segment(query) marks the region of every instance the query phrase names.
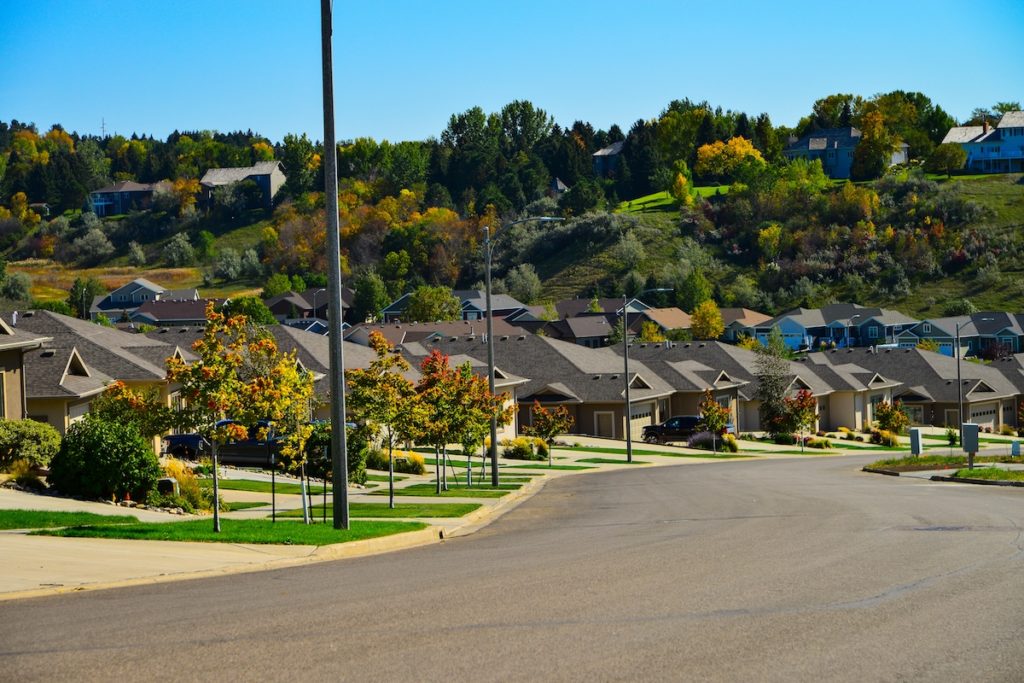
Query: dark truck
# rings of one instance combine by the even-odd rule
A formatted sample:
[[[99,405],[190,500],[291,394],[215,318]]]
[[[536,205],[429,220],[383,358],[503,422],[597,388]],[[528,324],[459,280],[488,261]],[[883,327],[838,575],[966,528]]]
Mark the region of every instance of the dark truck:
[[[218,447],[218,460],[220,464],[253,467],[270,468],[279,456],[283,441],[265,422],[248,429],[251,438],[240,440],[232,440]],[[212,448],[210,443],[202,434],[186,434],[168,435],[163,438],[164,452],[179,458],[193,459],[203,456],[212,456]],[[267,428],[267,439],[256,439],[257,431]],[[217,426],[221,426],[231,421],[221,421]]]
[[[643,426],[642,438],[645,442],[655,444],[662,444],[672,441],[686,441],[698,431],[699,415],[684,415],[682,416],[674,416],[660,424]]]

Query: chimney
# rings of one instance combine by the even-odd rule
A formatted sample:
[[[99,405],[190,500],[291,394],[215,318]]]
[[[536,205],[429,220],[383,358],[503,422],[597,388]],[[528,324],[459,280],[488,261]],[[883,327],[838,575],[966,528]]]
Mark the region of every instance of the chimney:
[[[989,126],[988,122],[987,117],[983,119],[983,134],[988,134],[989,130]]]

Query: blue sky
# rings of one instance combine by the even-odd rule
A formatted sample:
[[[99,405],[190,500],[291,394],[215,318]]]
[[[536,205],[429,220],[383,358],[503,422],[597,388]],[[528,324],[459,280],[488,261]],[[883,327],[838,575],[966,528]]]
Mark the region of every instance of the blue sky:
[[[868,95],[894,89],[922,91],[959,120],[976,107],[1024,97],[1024,1],[996,0],[985,3],[868,0],[856,3],[653,0],[470,1],[451,0],[335,1],[335,97],[338,140],[363,136],[389,140],[420,139],[439,135],[451,114],[478,105],[490,112],[515,99],[528,99],[566,126],[581,118],[602,129],[616,122],[626,130],[636,119],[656,117],[672,99],[687,97],[754,114],[765,110],[776,124],[794,125],[817,98],[840,91]],[[318,0],[0,0],[0,120],[32,121],[45,131],[53,122],[83,133],[109,132],[166,135],[175,129],[254,130],[278,142],[288,131],[323,138]]]

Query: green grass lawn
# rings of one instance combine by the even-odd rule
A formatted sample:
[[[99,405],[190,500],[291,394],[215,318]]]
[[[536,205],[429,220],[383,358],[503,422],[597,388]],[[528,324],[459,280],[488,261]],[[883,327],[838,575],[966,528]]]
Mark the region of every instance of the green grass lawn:
[[[604,458],[597,457],[593,458],[580,459],[576,462],[599,464],[631,464],[635,465],[642,464],[650,464],[649,462],[633,459],[631,463],[626,461],[625,456],[621,459]]]
[[[1016,470],[1007,470],[991,467],[988,468],[962,469],[957,470],[952,476],[956,478],[1009,481],[1024,481],[1024,471]]]
[[[387,503],[350,503],[349,508],[350,518],[452,518],[464,516],[480,508],[481,504],[463,503],[397,503],[394,509],[389,508]],[[320,519],[324,514],[330,519],[333,515],[333,505],[327,504],[325,513],[323,505],[318,504],[312,507],[312,516]],[[302,518],[301,508],[278,513],[276,517],[293,518]]]
[[[964,453],[957,455],[934,455],[906,456],[898,458],[881,459],[867,466],[873,468],[898,470],[902,468],[926,468],[931,465],[935,469],[966,464],[968,459]],[[988,456],[975,456],[975,463],[1014,462],[1021,462],[1020,458],[1014,459],[1009,456]]]
[[[220,479],[218,483],[220,489],[270,494],[272,490],[270,481],[238,479]],[[293,482],[282,482],[278,481],[275,487],[277,494],[285,494],[298,495],[302,493],[301,485]],[[324,490],[322,485],[311,485],[309,489],[313,495],[322,495]],[[200,480],[201,485],[212,489],[212,479]],[[328,487],[328,493],[332,489]]]
[[[386,475],[367,474],[366,481],[373,482],[388,482],[390,478]],[[394,482],[399,482],[404,480],[408,477],[398,475],[394,475]]]
[[[212,518],[182,522],[121,524],[117,525],[81,526],[31,532],[35,534],[72,537],[115,538],[138,540],[150,540],[263,544],[308,545],[319,546],[385,536],[426,528],[427,524],[416,522],[377,521],[353,522],[349,530],[336,530],[330,525],[276,524],[268,520],[245,520],[221,519],[222,533],[214,533]]]
[[[521,484],[500,484],[496,490],[488,484],[468,488],[463,484],[457,484],[450,482],[448,491],[442,491],[439,497],[466,497],[499,498],[514,490],[520,488]],[[395,490],[395,496],[411,496],[438,497],[435,483],[422,483]],[[387,496],[389,491],[375,491],[368,495],[379,496]]]
[[[595,469],[594,467],[579,465],[551,465],[541,464],[510,465],[506,466],[506,469],[530,469],[553,470],[561,470],[570,471]]]
[[[102,515],[84,512],[70,512],[27,510],[15,509],[11,510],[0,510],[0,530],[19,529],[36,529],[93,524],[131,524],[140,522],[135,516],[123,515]]]
[[[237,511],[268,506],[270,503],[256,502],[227,502],[227,511]]]

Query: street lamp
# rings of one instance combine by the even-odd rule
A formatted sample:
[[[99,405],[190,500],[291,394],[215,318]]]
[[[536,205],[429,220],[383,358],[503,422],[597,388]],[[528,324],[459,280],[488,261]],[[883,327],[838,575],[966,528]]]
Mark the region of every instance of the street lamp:
[[[959,322],[955,322],[955,344],[954,353],[956,357],[957,379],[958,403],[958,427],[959,439],[962,449],[963,443],[963,425],[964,421],[963,400],[963,390],[961,376],[960,330],[963,323]],[[994,318],[989,317],[985,318],[981,318],[976,321],[969,318],[967,322],[975,322],[990,321]]]
[[[495,394],[495,373],[493,335],[493,313],[491,299],[491,273],[493,245],[490,238],[490,226],[484,226],[484,243],[486,259],[485,274],[486,302],[486,324],[487,346],[488,376],[489,390],[492,396]],[[492,413],[490,423],[490,443],[489,452],[491,464],[491,474],[492,486],[497,487],[499,483],[497,456],[497,415]],[[519,219],[505,224],[502,229],[507,229],[517,224],[534,221],[543,223],[563,221],[562,217],[538,216]]]
[[[631,407],[629,368],[629,354],[628,349],[629,345],[627,296],[624,292],[623,299],[623,345],[624,367],[625,401],[624,409],[625,415],[625,430],[627,463],[632,463]],[[673,291],[672,288],[652,288],[641,291],[638,296],[642,296],[650,292],[664,292]]]
[[[312,298],[313,310],[313,314],[314,320],[318,319],[316,302],[318,294],[322,293],[326,291],[323,287],[313,292]]]
[[[847,333],[846,344],[847,348],[852,348],[852,331],[854,326],[853,323],[854,319],[861,317],[861,314],[856,314],[851,316],[849,320],[849,324],[847,329]]]

